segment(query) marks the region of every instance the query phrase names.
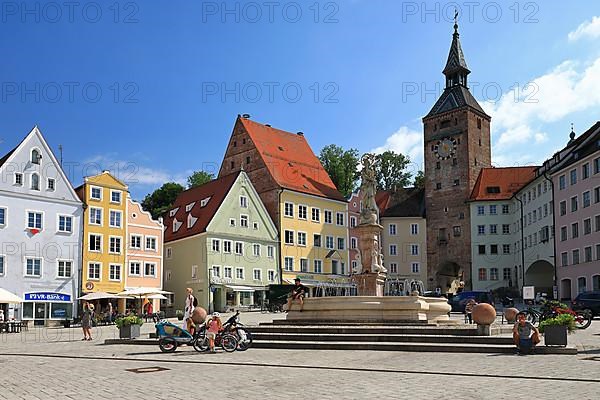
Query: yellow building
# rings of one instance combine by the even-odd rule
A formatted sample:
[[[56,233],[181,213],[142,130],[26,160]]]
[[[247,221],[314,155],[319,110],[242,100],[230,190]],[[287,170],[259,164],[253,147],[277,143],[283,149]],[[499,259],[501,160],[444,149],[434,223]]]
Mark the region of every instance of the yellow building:
[[[296,277],[300,277],[305,285],[318,287],[320,283],[328,282],[333,286],[343,287],[347,286],[349,273],[348,250],[348,228],[347,203],[335,200],[287,190],[283,190],[281,194],[280,211],[281,253],[282,277],[283,282],[292,283]]]
[[[123,291],[125,287],[126,245],[127,231],[126,227],[127,205],[127,186],[106,171],[101,174],[83,179],[85,183],[75,190],[85,205],[83,224],[83,245],[82,292],[87,293],[98,292],[117,293]],[[120,298],[117,302],[119,312],[125,312],[125,300]]]

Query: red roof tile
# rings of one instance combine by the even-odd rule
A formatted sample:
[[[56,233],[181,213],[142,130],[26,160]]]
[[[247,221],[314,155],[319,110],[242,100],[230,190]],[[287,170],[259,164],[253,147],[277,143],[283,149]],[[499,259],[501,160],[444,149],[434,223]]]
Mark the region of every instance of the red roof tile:
[[[531,166],[527,167],[513,167],[491,168],[484,168],[481,170],[470,197],[470,201],[481,200],[504,200],[509,199],[518,191],[535,178],[535,172],[538,166]]]
[[[342,201],[347,201],[336,187],[302,134],[296,134],[270,127],[246,118],[239,118],[243,126],[261,155],[270,173],[279,186],[291,190]]]
[[[228,193],[238,176],[241,172],[238,171],[207,183],[203,185],[192,188],[180,193],[173,205],[163,216],[164,224],[166,228],[164,236],[165,243],[171,241],[184,238],[204,232]],[[192,227],[188,229],[188,214],[197,219]],[[175,219],[182,224],[177,231],[173,233],[173,223]],[[201,201],[210,198],[205,207],[201,207]],[[186,210],[186,206],[196,202],[188,213]]]

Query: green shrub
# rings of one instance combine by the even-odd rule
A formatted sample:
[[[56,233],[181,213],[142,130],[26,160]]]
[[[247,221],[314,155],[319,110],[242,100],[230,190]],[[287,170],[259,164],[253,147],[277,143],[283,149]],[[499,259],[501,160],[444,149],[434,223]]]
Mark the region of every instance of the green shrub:
[[[132,314],[118,318],[114,321],[118,329],[124,326],[135,325],[143,325],[143,321],[142,318],[136,315]]]
[[[540,323],[539,328],[540,332],[544,332],[546,326],[554,326],[558,325],[562,326],[566,326],[569,333],[573,332],[575,329],[575,320],[572,314],[561,314],[555,317],[546,319]]]

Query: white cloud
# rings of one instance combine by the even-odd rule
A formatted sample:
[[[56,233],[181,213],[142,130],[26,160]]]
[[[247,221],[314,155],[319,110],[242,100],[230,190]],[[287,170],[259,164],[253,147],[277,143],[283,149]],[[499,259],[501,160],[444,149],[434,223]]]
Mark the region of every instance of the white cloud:
[[[568,39],[571,41],[576,41],[585,38],[594,39],[600,37],[600,16],[594,16],[590,21],[586,21],[581,24],[573,31],[568,34]]]
[[[167,182],[176,182],[185,185],[187,177],[191,174],[191,171],[186,171],[182,173],[173,173],[160,169],[156,169],[142,165],[134,161],[125,161],[114,158],[114,155],[97,155],[85,161],[84,175],[89,176],[97,174],[107,169],[112,175],[126,183],[132,189],[133,186],[160,186]]]
[[[410,172],[416,173],[418,171],[423,169],[423,132],[413,130],[405,126],[403,126],[387,138],[385,144],[370,150],[374,153],[381,153],[387,150],[391,150],[397,153],[400,153],[409,157],[411,161],[411,166],[408,168]]]
[[[561,120],[573,113],[597,109],[600,105],[600,57],[586,65],[573,61],[565,61],[547,73],[532,80],[526,85],[522,85],[506,93],[496,103],[488,102],[482,104],[488,114],[492,116],[492,129],[494,149],[500,154],[509,151],[529,152],[525,144],[538,144],[547,141],[549,136],[544,130],[543,125]],[[566,142],[568,126],[565,126],[564,141],[559,143]],[[531,153],[532,158],[538,156]]]

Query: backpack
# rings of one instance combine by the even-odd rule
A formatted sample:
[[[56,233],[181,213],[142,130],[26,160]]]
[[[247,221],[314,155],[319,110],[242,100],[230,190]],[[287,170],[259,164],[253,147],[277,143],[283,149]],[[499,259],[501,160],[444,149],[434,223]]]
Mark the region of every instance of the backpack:
[[[194,308],[198,306],[198,301],[196,297],[193,297],[193,306]]]

